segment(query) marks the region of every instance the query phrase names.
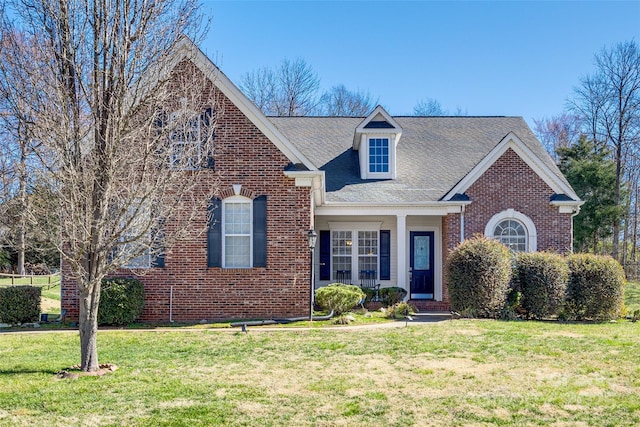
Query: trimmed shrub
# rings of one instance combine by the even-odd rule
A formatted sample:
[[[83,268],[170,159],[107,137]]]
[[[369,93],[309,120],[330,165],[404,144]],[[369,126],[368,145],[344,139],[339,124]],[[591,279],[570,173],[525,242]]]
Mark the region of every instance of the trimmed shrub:
[[[103,280],[98,312],[98,323],[101,325],[124,325],[135,322],[141,315],[144,307],[144,299],[145,295],[143,283],[134,278],[108,278]]]
[[[623,267],[611,257],[588,254],[576,254],[568,257],[569,275],[566,300],[566,316],[571,319],[581,320],[588,319],[598,321],[612,320],[618,318],[622,311],[625,279]]]
[[[359,288],[364,292],[365,296],[365,303],[368,302],[372,301],[375,297],[376,293],[375,289],[369,288]]]
[[[558,254],[539,252],[535,253],[519,253],[517,257],[517,272],[519,289],[521,293],[520,305],[525,311],[528,317],[540,319],[558,315],[562,309],[565,299],[569,271],[565,258]]]
[[[383,307],[390,307],[394,305],[403,301],[407,294],[407,292],[404,288],[396,287],[389,287],[385,288],[381,288],[378,293],[381,302]]]
[[[365,293],[357,286],[338,283],[334,283],[318,289],[315,293],[315,301],[320,307],[326,310],[333,311],[335,316],[339,316],[349,311],[365,298]]]
[[[483,236],[476,236],[459,244],[449,255],[446,266],[450,299],[452,309],[470,316],[494,318],[498,316],[505,303],[512,274],[511,259],[511,253],[506,247],[497,241],[488,239]]]
[[[39,320],[40,313],[41,293],[41,288],[32,286],[10,286],[12,287],[0,288],[0,322],[11,324],[34,322]]]

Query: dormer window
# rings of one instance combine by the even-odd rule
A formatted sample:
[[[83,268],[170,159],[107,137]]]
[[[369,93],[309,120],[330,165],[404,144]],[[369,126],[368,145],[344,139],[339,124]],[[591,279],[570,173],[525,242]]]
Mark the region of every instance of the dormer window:
[[[376,109],[359,124],[355,130],[353,149],[359,152],[360,172],[361,179],[396,179],[396,148],[402,133],[402,129],[394,119],[379,105]]]
[[[369,138],[369,172],[374,173],[389,173],[389,138]]]

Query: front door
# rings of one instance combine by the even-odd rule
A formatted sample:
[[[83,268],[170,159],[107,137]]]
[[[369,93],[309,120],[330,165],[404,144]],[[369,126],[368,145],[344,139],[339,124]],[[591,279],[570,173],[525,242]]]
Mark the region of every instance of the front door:
[[[411,272],[410,299],[425,299],[430,300],[434,299],[434,232],[430,231],[412,231],[410,234],[410,266]]]

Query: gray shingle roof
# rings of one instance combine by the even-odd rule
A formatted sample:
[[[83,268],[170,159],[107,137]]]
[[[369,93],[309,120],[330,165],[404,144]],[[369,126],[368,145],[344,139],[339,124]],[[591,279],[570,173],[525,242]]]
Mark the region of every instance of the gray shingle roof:
[[[519,117],[393,117],[404,131],[397,147],[397,178],[393,180],[360,180],[358,155],[352,148],[354,131],[364,118],[340,117],[269,117],[270,121],[318,168],[326,172],[326,197],[328,202],[380,202],[387,203],[430,202],[437,201],[445,195],[485,157],[506,135],[512,132],[566,184],[565,179],[523,119]]]

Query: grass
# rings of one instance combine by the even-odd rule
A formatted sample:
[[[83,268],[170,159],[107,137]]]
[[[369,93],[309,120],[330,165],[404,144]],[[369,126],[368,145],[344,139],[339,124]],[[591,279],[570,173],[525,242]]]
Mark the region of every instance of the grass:
[[[632,314],[636,310],[640,310],[640,281],[628,281],[625,290],[625,305],[628,314]]]
[[[555,426],[559,425],[628,426],[640,424],[640,368],[639,363],[640,323],[573,324],[553,322],[510,322],[461,320],[383,327],[263,330],[251,327],[246,334],[236,330],[106,331],[99,332],[100,362],[118,364],[119,370],[103,377],[84,377],[74,380],[57,380],[55,373],[78,362],[79,339],[77,333],[64,332],[0,334],[0,426],[51,425],[224,426],[305,426],[518,425]]]

